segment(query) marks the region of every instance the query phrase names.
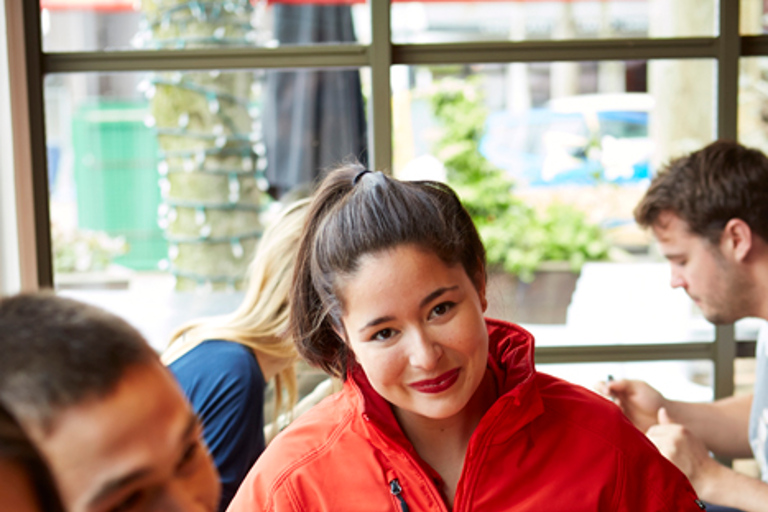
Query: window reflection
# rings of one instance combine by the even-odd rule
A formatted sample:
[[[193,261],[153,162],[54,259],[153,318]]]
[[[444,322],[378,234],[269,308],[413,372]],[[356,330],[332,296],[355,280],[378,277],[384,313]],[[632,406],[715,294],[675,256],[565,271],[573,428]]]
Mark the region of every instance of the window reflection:
[[[133,274],[158,271],[172,275],[178,291],[238,290],[244,286],[243,278],[261,232],[280,199],[290,200],[307,193],[323,169],[348,158],[366,159],[367,145],[360,70],[232,71],[52,75],[45,81],[46,121],[56,286],[80,287],[97,272],[102,285],[130,287]]]

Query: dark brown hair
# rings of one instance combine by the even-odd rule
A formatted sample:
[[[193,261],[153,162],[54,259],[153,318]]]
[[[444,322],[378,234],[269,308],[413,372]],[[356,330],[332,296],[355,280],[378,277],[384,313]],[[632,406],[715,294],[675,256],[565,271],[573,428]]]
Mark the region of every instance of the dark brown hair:
[[[33,487],[39,504],[43,512],[59,512],[63,510],[53,479],[45,463],[14,417],[0,404],[0,459],[18,465],[25,473]]]
[[[761,152],[730,141],[717,141],[689,155],[673,160],[659,172],[634,212],[637,223],[644,227],[654,226],[662,212],[672,212],[687,223],[691,232],[705,238],[713,244],[719,244],[722,231],[729,220],[738,218],[746,222],[754,232],[768,242],[768,158]]]
[[[310,363],[337,377],[345,379],[350,355],[345,342],[336,332],[344,332],[341,320],[344,308],[340,292],[340,279],[355,274],[362,256],[387,250],[405,244],[414,244],[434,253],[448,265],[460,264],[478,288],[485,279],[485,251],[474,224],[453,190],[445,184],[427,181],[415,182],[399,181],[380,172],[366,172],[362,166],[352,163],[330,172],[321,184],[311,204],[296,263],[291,302],[291,325],[299,352]]]
[[[99,308],[49,293],[41,292],[13,296],[0,299],[0,399],[22,422],[33,421],[45,430],[50,428],[57,413],[68,407],[105,396],[115,389],[127,370],[141,364],[160,361],[158,357],[139,332],[122,319]]]

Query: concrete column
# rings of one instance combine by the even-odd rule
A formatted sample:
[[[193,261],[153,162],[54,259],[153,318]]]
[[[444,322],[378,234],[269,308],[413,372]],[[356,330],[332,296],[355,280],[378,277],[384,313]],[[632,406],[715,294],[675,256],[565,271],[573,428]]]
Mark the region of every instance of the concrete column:
[[[650,135],[656,146],[654,161],[656,167],[674,157],[701,147],[715,139],[716,64],[711,60],[655,60],[648,63],[648,77],[649,91],[655,99],[655,105],[650,122]],[[718,15],[713,0],[652,0],[649,33],[650,38],[711,35]]]
[[[579,90],[579,64],[576,62],[556,62],[551,65],[550,84],[551,98],[567,97],[578,94]],[[565,2],[560,5],[561,13],[553,34],[553,39],[562,40],[573,39],[576,34],[576,30],[572,4],[569,2]]]

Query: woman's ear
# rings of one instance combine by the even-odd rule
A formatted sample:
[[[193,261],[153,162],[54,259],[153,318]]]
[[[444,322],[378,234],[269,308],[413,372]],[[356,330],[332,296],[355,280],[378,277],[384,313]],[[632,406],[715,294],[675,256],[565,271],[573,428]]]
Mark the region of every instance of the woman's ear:
[[[333,330],[340,339],[344,344],[349,345],[348,340],[345,329],[341,320],[335,321],[337,320],[333,320],[329,323],[331,323]]]
[[[486,276],[484,268],[481,268],[477,273],[474,280],[474,284],[479,296],[481,306],[484,313],[487,310],[488,304],[486,296]]]

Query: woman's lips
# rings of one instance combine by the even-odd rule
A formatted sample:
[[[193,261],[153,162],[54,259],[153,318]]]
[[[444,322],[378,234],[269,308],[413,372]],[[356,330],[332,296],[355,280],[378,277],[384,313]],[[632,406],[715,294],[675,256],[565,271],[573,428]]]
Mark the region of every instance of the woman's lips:
[[[433,394],[442,392],[448,389],[454,385],[458,379],[460,371],[460,368],[456,368],[441,375],[434,379],[424,380],[411,383],[408,385],[417,391],[424,393],[429,393]]]

